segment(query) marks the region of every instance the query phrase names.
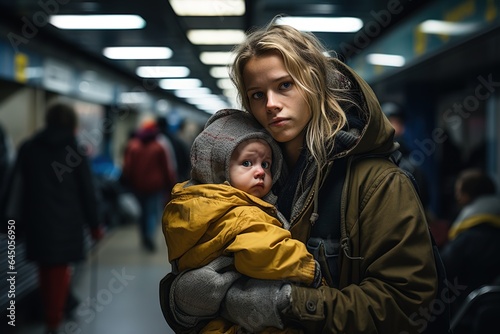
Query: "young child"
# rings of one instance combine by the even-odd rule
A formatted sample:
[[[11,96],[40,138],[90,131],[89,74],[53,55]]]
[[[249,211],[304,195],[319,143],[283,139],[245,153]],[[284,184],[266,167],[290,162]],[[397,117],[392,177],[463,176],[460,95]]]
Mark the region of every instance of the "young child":
[[[172,198],[165,208],[163,218],[163,230],[168,250],[169,261],[176,272],[203,266],[220,256],[229,255],[234,257],[234,266],[239,273],[255,278],[292,281],[315,287],[321,284],[321,275],[319,266],[302,242],[292,239],[286,221],[282,219],[274,204],[276,199],[271,190],[281,171],[282,159],[279,147],[248,112],[231,109],[226,109],[218,112],[209,119],[203,131],[194,141],[191,151],[192,170],[190,180],[176,185],[172,192]],[[227,332],[227,328],[218,332]]]

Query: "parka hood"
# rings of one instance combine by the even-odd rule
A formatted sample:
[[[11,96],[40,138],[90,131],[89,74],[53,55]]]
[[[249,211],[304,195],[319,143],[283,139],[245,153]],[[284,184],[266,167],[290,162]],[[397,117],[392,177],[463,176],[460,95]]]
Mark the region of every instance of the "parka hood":
[[[335,58],[331,58],[331,64],[335,68],[334,75],[328,78],[328,86],[338,90],[346,98],[338,100],[347,117],[346,125],[336,134],[334,148],[327,167],[329,169],[335,159],[348,156],[388,156],[398,148],[400,144],[394,143],[394,129],[382,111],[379,103],[371,87],[357,74],[348,66]],[[309,218],[313,225],[318,216],[319,189],[322,182],[318,173],[316,164],[309,155],[308,159],[313,163],[304,163],[304,176],[299,176],[305,180],[304,188],[297,189],[292,200],[289,194],[280,194],[281,200],[293,203],[290,214],[285,216],[291,220],[293,226],[293,219],[302,211],[312,191],[314,195],[312,213]],[[286,212],[285,204],[280,209]],[[320,176],[324,179],[328,172]],[[345,100],[354,101],[354,103],[345,102]],[[289,177],[284,175],[283,179]]]
[[[209,118],[202,132],[198,135],[193,143],[191,150],[191,161],[192,167],[190,184],[210,184],[208,183],[220,184],[230,180],[229,175],[229,166],[231,155],[238,145],[244,141],[250,139],[261,139],[265,141],[270,145],[273,155],[272,170],[273,184],[279,178],[282,166],[282,155],[279,147],[273,139],[254,118],[251,114],[245,111],[234,109],[224,109],[217,112]]]
[[[339,76],[331,79],[336,81],[332,85],[355,92],[350,94],[357,101],[357,105],[346,108],[347,124],[345,128],[339,132],[336,138],[336,156],[343,155],[373,155],[390,153],[398,148],[398,144],[394,143],[394,129],[387,118],[382,111],[378,100],[370,86],[356,73],[348,66],[336,58],[332,58],[331,61],[336,68],[340,72]]]

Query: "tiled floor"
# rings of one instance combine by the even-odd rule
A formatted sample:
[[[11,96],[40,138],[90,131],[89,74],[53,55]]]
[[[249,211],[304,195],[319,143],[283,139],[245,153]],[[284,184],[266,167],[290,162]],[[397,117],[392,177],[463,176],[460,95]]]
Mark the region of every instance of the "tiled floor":
[[[132,225],[127,225],[114,230],[94,248],[87,261],[75,269],[75,279],[73,283],[73,292],[81,300],[74,313],[74,320],[67,320],[60,330],[60,334],[165,334],[175,333],[168,327],[161,313],[158,295],[158,284],[160,280],[170,269],[167,258],[166,248],[162,233],[158,230],[156,244],[158,250],[154,253],[149,253],[141,247],[136,226]],[[13,333],[32,334],[43,334],[45,329],[41,320],[27,319],[20,318]]]

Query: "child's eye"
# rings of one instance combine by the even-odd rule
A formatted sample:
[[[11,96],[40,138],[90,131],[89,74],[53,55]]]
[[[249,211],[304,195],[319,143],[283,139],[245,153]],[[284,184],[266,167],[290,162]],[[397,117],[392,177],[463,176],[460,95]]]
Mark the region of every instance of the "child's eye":
[[[269,162],[263,162],[262,164],[262,168],[267,169],[269,169],[271,165]]]
[[[253,164],[249,161],[243,161],[242,164],[242,166],[247,167],[253,166],[251,165]]]

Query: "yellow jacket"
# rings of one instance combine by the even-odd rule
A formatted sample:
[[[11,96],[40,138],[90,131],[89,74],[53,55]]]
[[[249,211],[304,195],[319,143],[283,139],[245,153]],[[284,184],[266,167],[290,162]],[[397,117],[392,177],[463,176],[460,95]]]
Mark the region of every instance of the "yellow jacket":
[[[273,205],[226,184],[203,184],[186,186],[188,182],[178,183],[173,189],[171,200],[165,208],[163,216],[163,231],[168,250],[169,262],[180,271],[199,267],[207,264],[221,255],[233,255],[236,271],[254,278],[289,280],[309,285],[313,282],[315,273],[315,261],[302,242],[291,238],[290,232],[283,228],[277,217],[277,210]]]

